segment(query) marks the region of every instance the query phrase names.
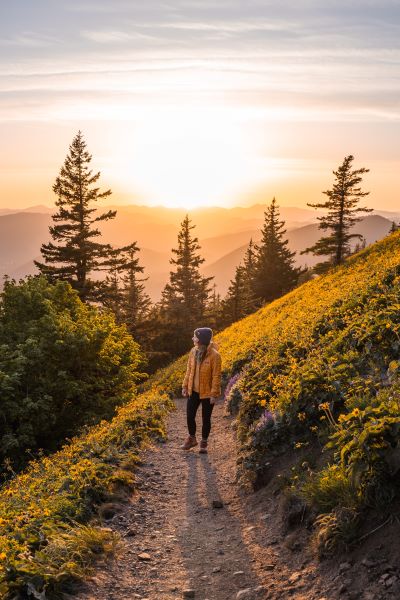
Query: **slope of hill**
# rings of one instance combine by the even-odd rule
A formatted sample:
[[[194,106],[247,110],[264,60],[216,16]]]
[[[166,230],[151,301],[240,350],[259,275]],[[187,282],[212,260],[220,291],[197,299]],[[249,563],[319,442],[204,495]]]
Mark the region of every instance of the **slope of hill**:
[[[280,490],[284,491],[289,503],[286,519],[289,526],[313,525],[315,543],[321,556],[356,539],[362,514],[373,506],[378,525],[385,524],[390,505],[397,497],[396,474],[400,467],[398,458],[400,427],[398,408],[400,385],[398,381],[400,320],[400,233],[396,233],[346,261],[345,265],[304,285],[231,326],[217,336],[223,361],[227,409],[236,414],[239,449],[238,474],[243,486],[248,489],[265,485],[277,503]],[[111,542],[109,530],[81,526],[93,513],[94,505],[110,498],[120,488],[132,487],[132,477],[128,472],[137,462],[136,452],[150,430],[155,436],[164,434],[160,419],[171,406],[166,394],[173,395],[180,387],[186,363],[185,356],[151,377],[145,392],[122,409],[110,423],[103,423],[74,439],[55,455],[34,462],[28,470],[3,486],[0,492],[0,591],[5,595],[19,590],[50,591],[83,574],[97,552],[106,551]],[[323,446],[328,447],[329,453],[320,454]]]
[[[15,270],[22,271],[21,266],[29,263],[40,253],[40,247],[44,240],[48,240],[48,228],[51,222],[51,215],[40,213],[34,213],[22,212],[0,216],[0,277],[2,278],[4,274],[8,274],[12,277]]]
[[[378,506],[383,512],[398,492],[394,476],[400,467],[397,457],[400,438],[400,420],[398,409],[400,383],[397,376],[400,363],[400,232],[385,239],[346,261],[345,265],[298,288],[252,315],[234,324],[218,335],[225,372],[233,387],[227,400],[232,409],[238,410],[238,435],[241,445],[240,471],[243,481],[256,487],[269,481],[273,475],[272,456],[282,452],[291,454],[297,470],[289,479],[291,492],[303,499],[302,510],[324,513],[326,518],[320,522],[318,545],[321,554],[328,553],[334,546],[354,541],[357,521],[367,506]],[[182,379],[185,360],[181,360],[157,374],[156,379],[168,389]],[[320,454],[321,444],[333,449],[333,466],[321,464]],[[304,461],[304,448],[318,449]],[[341,513],[340,506],[347,506],[347,512]]]

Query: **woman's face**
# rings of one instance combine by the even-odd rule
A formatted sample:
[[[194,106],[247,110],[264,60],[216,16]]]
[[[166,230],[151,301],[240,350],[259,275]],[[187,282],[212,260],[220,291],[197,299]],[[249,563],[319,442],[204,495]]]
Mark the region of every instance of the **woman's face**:
[[[194,344],[196,347],[199,343],[199,340],[195,334],[194,334],[192,338]]]

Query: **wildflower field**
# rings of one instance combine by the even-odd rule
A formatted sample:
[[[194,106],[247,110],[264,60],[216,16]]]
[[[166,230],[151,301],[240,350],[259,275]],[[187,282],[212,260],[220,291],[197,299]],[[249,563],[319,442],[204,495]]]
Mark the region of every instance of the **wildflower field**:
[[[107,501],[120,500],[134,485],[134,467],[138,459],[138,451],[151,439],[164,439],[164,416],[173,406],[168,396],[156,390],[149,390],[119,409],[111,422],[103,421],[83,435],[74,438],[59,451],[49,457],[43,457],[30,463],[29,467],[2,487],[0,494],[0,598],[24,597],[45,598],[59,597],[60,592],[69,590],[74,581],[86,575],[97,555],[114,549],[117,539],[110,529],[103,528],[97,517],[96,507]]]
[[[350,541],[362,512],[370,507],[387,507],[397,494],[395,475],[400,467],[400,385],[398,381],[400,360],[400,233],[395,233],[347,260],[342,267],[305,284],[221,332],[216,338],[222,356],[227,406],[237,418],[240,453],[238,467],[242,481],[253,486],[263,485],[273,455],[285,453],[299,454],[299,465],[287,477],[287,490],[299,497],[318,514],[316,533],[320,553],[332,551],[340,541]],[[96,521],[96,506],[134,486],[134,467],[140,449],[150,437],[162,439],[165,435],[164,418],[173,407],[171,396],[179,392],[186,363],[185,356],[158,372],[143,386],[144,391],[119,410],[111,422],[105,421],[74,438],[57,453],[32,462],[26,470],[9,481],[0,489],[0,596],[11,599],[20,591],[34,597],[51,598],[87,571],[98,553],[112,550],[116,542],[114,535]],[[325,460],[315,465],[303,458],[308,448],[324,450]]]

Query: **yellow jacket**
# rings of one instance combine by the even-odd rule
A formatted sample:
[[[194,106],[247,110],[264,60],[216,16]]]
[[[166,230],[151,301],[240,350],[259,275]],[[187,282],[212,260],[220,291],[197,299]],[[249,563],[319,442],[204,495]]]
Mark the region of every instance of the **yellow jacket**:
[[[214,342],[211,342],[208,346],[205,356],[201,364],[196,366],[199,368],[199,393],[200,399],[213,397],[217,397],[221,395],[221,357]],[[195,360],[196,347],[193,347],[189,354],[186,371],[182,386],[188,390],[188,394],[191,395],[193,390],[193,384],[196,365]]]

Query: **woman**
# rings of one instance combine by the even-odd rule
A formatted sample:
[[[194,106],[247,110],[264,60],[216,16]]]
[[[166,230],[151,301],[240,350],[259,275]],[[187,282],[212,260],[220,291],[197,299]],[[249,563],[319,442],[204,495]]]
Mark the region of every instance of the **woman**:
[[[212,339],[212,329],[205,327],[195,329],[193,338],[194,346],[190,352],[185,375],[182,386],[182,396],[187,398],[187,423],[189,435],[181,449],[188,450],[198,444],[196,437],[196,423],[195,419],[198,407],[202,403],[202,436],[199,453],[207,453],[207,442],[211,427],[211,416],[214,405],[217,399],[221,394],[221,358]]]

